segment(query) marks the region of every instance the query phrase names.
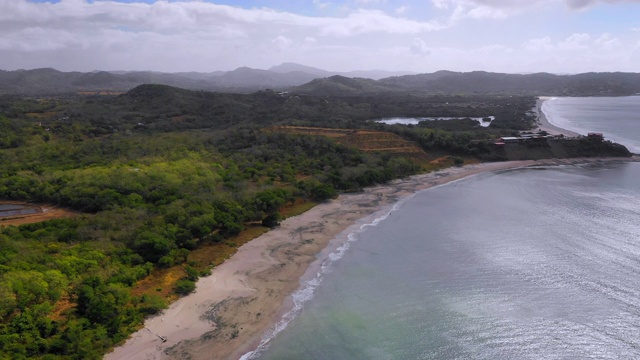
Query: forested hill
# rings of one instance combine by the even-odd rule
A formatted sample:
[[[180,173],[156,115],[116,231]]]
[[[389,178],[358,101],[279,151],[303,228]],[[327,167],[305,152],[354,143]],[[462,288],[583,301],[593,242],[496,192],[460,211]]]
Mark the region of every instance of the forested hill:
[[[49,95],[84,92],[125,92],[143,84],[160,84],[195,90],[215,91],[229,93],[252,93],[259,90],[272,89],[321,96],[362,96],[415,93],[428,94],[477,94],[579,96],[616,96],[640,93],[640,73],[587,73],[575,75],[555,75],[546,73],[526,74],[504,74],[479,71],[463,73],[447,71],[380,78],[385,72],[361,72],[337,73],[291,64],[284,64],[268,70],[253,69],[245,67],[226,72],[196,73],[163,73],[146,71],[126,72],[61,72],[54,69],[43,69],[8,71],[0,71],[0,94]]]
[[[362,78],[350,78],[336,75],[331,77],[316,79],[308,83],[292,89],[295,93],[310,94],[316,96],[338,96],[342,97],[355,96],[372,96],[386,94],[390,95],[394,93],[399,93],[403,92],[407,89],[400,84],[386,83],[382,81],[378,81]]]
[[[308,83],[314,79],[338,75],[376,79],[397,75],[404,75],[408,72],[371,71],[333,72],[292,63],[285,63],[266,70],[241,67],[231,71],[216,71],[205,73],[194,72],[172,73],[166,73],[147,71],[120,71],[116,72],[98,71],[84,73],[80,72],[63,72],[49,68],[27,70],[5,71],[0,70],[0,94],[51,95],[55,94],[81,92],[125,92],[142,84],[161,84],[196,90],[201,90],[242,93],[250,93],[262,89],[283,89]]]
[[[425,74],[387,78],[379,81],[384,84],[393,84],[408,90],[416,90],[447,93],[520,94],[564,96],[609,96],[632,95],[640,92],[640,73],[586,73],[574,75],[555,75],[546,73],[526,74],[528,75],[492,73],[479,71],[465,73],[441,71],[431,74]]]
[[[66,117],[72,122],[87,124],[96,135],[109,133],[115,129],[122,131],[171,131],[193,129],[226,129],[232,126],[306,125],[351,128],[364,126],[368,120],[399,116],[468,117],[496,116],[496,121],[493,126],[504,129],[527,129],[531,125],[520,116],[534,106],[533,97],[522,98],[448,95],[415,95],[391,93],[387,96],[315,96],[273,91],[260,91],[249,94],[223,93],[187,90],[164,85],[141,85],[126,93],[116,96],[93,96],[79,97],[77,102],[56,112],[59,118]],[[39,112],[46,113],[56,106],[52,103],[49,107],[41,104]],[[9,108],[3,110],[0,103],[0,113],[4,112],[11,116],[16,111]],[[44,124],[60,123],[60,126],[67,126],[65,121],[44,121]],[[369,84],[374,80],[354,79],[361,84]],[[343,82],[342,87],[346,89],[352,88]]]
[[[377,81],[361,79],[350,79],[336,76],[311,82],[293,89],[296,92],[320,96],[330,94],[344,96],[371,95],[375,94],[380,95],[395,92],[433,94],[540,95],[555,96],[617,96],[632,95],[640,93],[640,74],[634,73],[589,73],[574,75],[556,75],[545,73],[529,74],[525,75],[493,73],[479,71],[465,73],[445,71],[440,71],[435,73],[401,76],[382,79]]]
[[[0,201],[73,209],[71,217],[15,224],[13,214],[0,216],[0,359],[97,359],[140,327],[146,315],[159,313],[171,299],[194,290],[196,279],[229,256],[238,246],[279,223],[281,216],[299,213],[319,202],[336,196],[339,191],[359,191],[363,187],[446,166],[480,161],[553,156],[629,156],[625,148],[600,139],[546,140],[496,147],[495,138],[514,135],[535,125],[535,96],[451,95],[393,92],[384,96],[315,96],[264,90],[248,94],[215,93],[182,89],[165,85],[141,85],[119,95],[74,94],[40,97],[0,94]],[[450,117],[455,119],[423,121],[413,126],[385,125],[370,120],[386,117]],[[336,78],[346,90],[380,83],[369,80]]]

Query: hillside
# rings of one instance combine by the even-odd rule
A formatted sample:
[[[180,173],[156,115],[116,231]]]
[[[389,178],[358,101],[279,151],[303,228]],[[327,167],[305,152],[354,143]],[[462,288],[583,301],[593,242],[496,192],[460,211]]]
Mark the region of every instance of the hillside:
[[[305,84],[315,79],[337,75],[348,77],[359,77],[377,79],[394,75],[407,74],[400,72],[376,71],[333,72],[293,63],[285,63],[266,70],[241,67],[231,71],[218,71],[207,73],[190,72],[174,73],[166,73],[146,71],[116,71],[112,72],[98,71],[85,73],[79,72],[64,72],[49,68],[28,70],[4,71],[0,70],[0,94],[52,95],[54,94],[96,91],[123,92],[143,84],[158,84],[174,86],[189,89],[241,93],[249,93],[264,89],[284,89]]]
[[[284,90],[317,96],[363,96],[395,94],[401,96],[408,94],[481,94],[514,95],[581,96],[610,96],[633,95],[640,92],[640,73],[587,73],[575,75],[555,75],[546,73],[526,74],[507,74],[478,71],[466,73],[447,71],[413,75],[390,76],[400,73],[377,71],[332,72],[292,63],[285,63],[267,70],[243,67],[227,72],[195,73],[163,73],[146,71],[124,72],[110,72],[100,71],[87,73],[75,72],[63,72],[51,69],[0,71],[0,94],[51,95],[65,93],[90,92],[124,92],[143,84],[160,84],[195,90],[241,93],[250,93],[264,89]]]
[[[479,71],[464,73],[443,71],[431,74],[425,74],[386,78],[381,80],[380,83],[396,85],[406,90],[423,91],[431,93],[460,93],[530,95],[565,96],[609,96],[632,95],[640,92],[640,73],[587,73],[575,75],[555,75],[546,73],[526,74],[528,75],[492,73]]]
[[[342,145],[355,147],[365,152],[380,152],[395,156],[402,156],[417,160],[429,160],[428,154],[415,144],[391,132],[353,129],[325,128],[293,126],[278,126],[267,129],[268,132],[277,132],[291,134],[323,136],[334,139]]]
[[[503,160],[534,160],[556,158],[556,159],[586,157],[630,157],[632,155],[625,146],[607,141],[596,140],[585,137],[580,138],[558,139],[543,139],[539,141],[533,141],[525,143],[518,143],[506,144],[500,147],[490,147],[491,153],[490,157]]]
[[[337,96],[341,97],[356,96],[365,96],[378,95],[387,93],[404,91],[404,89],[401,85],[386,83],[369,79],[359,78],[349,78],[342,76],[337,75],[327,78],[316,79],[308,83],[292,89],[295,93],[310,94],[316,96]]]

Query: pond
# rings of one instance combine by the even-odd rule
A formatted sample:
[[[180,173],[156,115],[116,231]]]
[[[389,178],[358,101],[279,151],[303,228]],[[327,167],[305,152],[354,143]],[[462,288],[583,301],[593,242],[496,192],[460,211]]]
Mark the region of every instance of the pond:
[[[380,123],[391,125],[401,124],[402,125],[416,125],[422,121],[448,120],[460,119],[464,119],[466,118],[454,117],[428,117],[410,118],[397,117],[393,118],[388,118],[380,120],[376,120],[375,122]],[[472,120],[478,121],[480,125],[484,127],[488,127],[495,118],[495,116],[490,116],[486,117],[467,117]]]
[[[37,206],[28,204],[12,203],[0,203],[0,218],[4,217],[20,215],[26,215],[35,214],[43,211]]]

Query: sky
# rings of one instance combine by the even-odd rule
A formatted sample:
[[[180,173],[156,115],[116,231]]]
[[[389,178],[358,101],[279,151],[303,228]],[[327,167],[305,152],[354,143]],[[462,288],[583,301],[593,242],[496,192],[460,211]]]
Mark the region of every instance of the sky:
[[[564,74],[587,72],[640,72],[640,0],[289,0],[191,0],[176,1],[154,0],[0,0],[0,69],[9,70],[50,67],[63,71],[84,71],[147,70],[167,72],[196,72],[228,71],[244,66],[263,70],[287,61],[334,71],[371,70],[407,71],[425,73],[441,70],[519,73],[546,72]]]

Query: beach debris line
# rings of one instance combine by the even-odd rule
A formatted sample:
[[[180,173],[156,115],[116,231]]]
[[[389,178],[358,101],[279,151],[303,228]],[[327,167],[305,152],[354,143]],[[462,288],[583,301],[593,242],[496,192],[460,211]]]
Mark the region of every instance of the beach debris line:
[[[160,335],[156,333],[155,333],[148,328],[144,328],[147,330],[152,334],[158,337],[163,343],[167,341],[167,338]]]

